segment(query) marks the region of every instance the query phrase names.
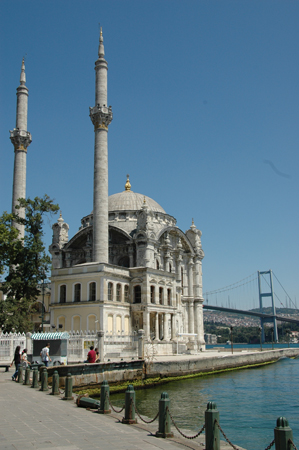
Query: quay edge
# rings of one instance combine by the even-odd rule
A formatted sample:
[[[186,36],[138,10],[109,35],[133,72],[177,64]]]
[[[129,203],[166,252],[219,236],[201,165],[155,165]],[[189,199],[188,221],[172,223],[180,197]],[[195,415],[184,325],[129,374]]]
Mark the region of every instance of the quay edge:
[[[299,357],[299,348],[289,348],[285,349],[281,349],[250,352],[244,351],[232,354],[227,352],[223,353],[215,351],[211,352],[205,352],[199,355],[185,355],[158,357],[151,361],[140,360],[128,361],[121,361],[92,364],[78,364],[63,366],[48,367],[49,383],[55,369],[58,371],[60,379],[60,386],[64,387],[64,378],[69,372],[73,378],[73,385],[75,389],[94,388],[99,386],[104,380],[108,381],[109,385],[125,385],[129,382],[137,382],[142,386],[144,381],[146,386],[151,385],[151,378],[154,384],[160,379],[166,382],[174,378],[178,379],[218,373],[230,370],[236,370],[244,368],[252,368],[266,364],[275,362],[283,357],[294,358]]]

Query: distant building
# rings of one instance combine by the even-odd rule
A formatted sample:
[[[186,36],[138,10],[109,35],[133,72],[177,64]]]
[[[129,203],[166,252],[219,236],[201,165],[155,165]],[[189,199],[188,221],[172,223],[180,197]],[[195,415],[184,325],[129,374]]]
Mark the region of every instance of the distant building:
[[[209,345],[213,344],[217,344],[217,335],[213,334],[205,333],[204,335],[205,343]]]

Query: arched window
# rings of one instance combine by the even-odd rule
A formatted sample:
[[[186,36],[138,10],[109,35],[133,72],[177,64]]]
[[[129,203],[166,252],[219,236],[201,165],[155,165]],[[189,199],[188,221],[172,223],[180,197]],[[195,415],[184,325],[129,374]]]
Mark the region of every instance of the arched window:
[[[78,332],[76,331],[80,332],[81,330],[81,320],[80,316],[73,316],[72,321],[72,331],[74,332]]]
[[[87,318],[87,330],[91,332],[91,331],[95,332],[96,330],[96,316],[94,315],[89,315]]]
[[[108,285],[108,300],[113,301],[113,283],[109,282]]]
[[[184,285],[184,274],[183,267],[181,267],[181,285],[182,289]]]
[[[81,285],[82,284],[78,283],[74,285],[74,302],[79,302],[81,299]]]
[[[108,315],[108,328],[107,333],[112,335],[113,333],[113,315]]]
[[[90,284],[89,282],[89,301],[95,301],[96,299],[96,284],[95,282],[91,282]]]
[[[121,334],[122,332],[121,316],[116,316],[116,334]]]
[[[118,283],[116,287],[116,300],[119,302],[121,302],[121,284]]]
[[[171,306],[171,289],[167,289],[167,302],[168,306]]]
[[[141,287],[142,286],[138,285],[134,287],[134,303],[141,303]]]
[[[124,320],[125,328],[125,335],[129,335],[130,329],[130,320],[129,316],[125,316],[125,322]]]
[[[163,287],[159,287],[159,304],[161,304],[162,306],[163,302]]]
[[[63,331],[65,331],[65,317],[63,316],[59,316],[57,319],[57,329],[62,332]]]
[[[124,288],[124,300],[125,302],[129,302],[129,285],[125,285]]]
[[[171,274],[172,270],[172,266],[170,262],[169,264],[169,271]]]
[[[155,286],[151,286],[151,294],[150,292],[151,298],[151,303],[155,303]]]
[[[66,285],[62,285],[60,286],[59,297],[59,302],[61,303],[65,303],[66,301]]]

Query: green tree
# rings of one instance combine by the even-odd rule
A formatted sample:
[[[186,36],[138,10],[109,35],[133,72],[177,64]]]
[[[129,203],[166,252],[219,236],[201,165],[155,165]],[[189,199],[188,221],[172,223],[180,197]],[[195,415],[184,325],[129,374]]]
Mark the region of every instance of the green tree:
[[[1,289],[6,296],[6,300],[0,303],[0,325],[3,331],[10,331],[14,330],[21,332],[31,331],[32,326],[29,319],[29,313],[30,307],[35,301],[40,292],[39,286],[49,269],[51,262],[50,258],[46,253],[45,247],[43,241],[43,228],[44,216],[48,214],[56,213],[59,208],[46,194],[43,198],[36,197],[34,200],[28,199],[19,199],[19,204],[16,209],[25,208],[25,218],[20,217],[18,213],[14,214],[8,214],[5,212],[0,218],[0,261]],[[18,239],[19,232],[13,225],[13,223],[21,224],[25,226],[25,235],[24,239]]]

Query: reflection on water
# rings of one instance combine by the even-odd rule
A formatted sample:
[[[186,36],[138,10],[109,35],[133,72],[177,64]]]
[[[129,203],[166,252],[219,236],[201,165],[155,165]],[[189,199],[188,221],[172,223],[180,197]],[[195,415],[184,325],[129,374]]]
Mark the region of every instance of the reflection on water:
[[[166,391],[171,401],[170,406],[171,413],[179,427],[197,432],[204,423],[204,413],[208,401],[215,401],[220,413],[220,424],[230,439],[236,444],[250,450],[259,450],[266,447],[274,437],[274,429],[277,417],[282,416],[287,418],[293,431],[294,441],[298,448],[299,440],[299,360],[283,359],[276,363],[259,368],[233,371],[220,374],[173,382],[148,389],[136,391],[136,405],[141,414],[153,418],[158,410],[158,404],[161,392]],[[114,394],[111,402],[117,406],[122,406],[124,402],[124,394]]]

